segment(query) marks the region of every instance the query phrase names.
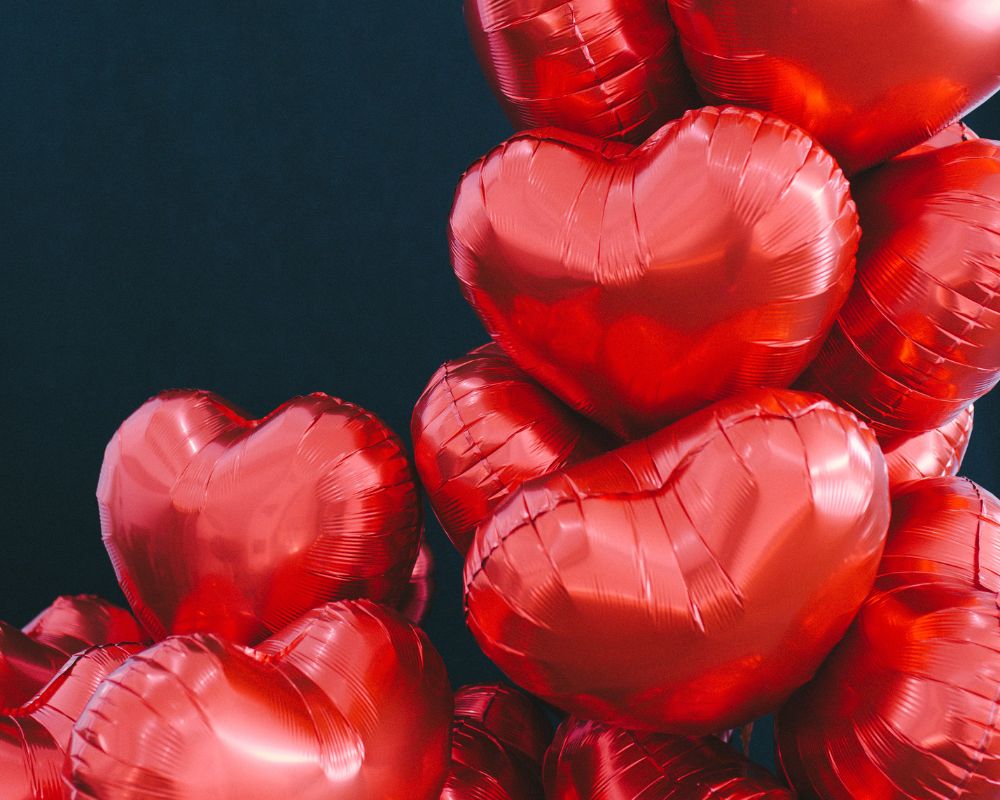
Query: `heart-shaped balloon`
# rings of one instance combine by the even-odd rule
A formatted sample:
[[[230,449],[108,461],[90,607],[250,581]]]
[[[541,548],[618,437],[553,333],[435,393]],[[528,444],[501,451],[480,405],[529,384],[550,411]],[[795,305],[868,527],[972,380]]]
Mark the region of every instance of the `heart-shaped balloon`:
[[[311,608],[333,599],[363,597],[390,602],[399,600],[411,576],[422,532],[421,509],[414,473],[400,441],[379,419],[355,405],[321,394],[294,399],[260,420],[249,419],[217,395],[199,391],[170,391],[154,397],[127,419],[107,447],[98,490],[103,536],[124,593],[146,628],[158,639],[169,633],[213,632],[240,643],[253,643],[286,625]]]
[[[71,745],[71,782],[76,800],[205,800],[272,800],[278,796],[306,800],[437,800],[448,768],[452,697],[442,660],[422,633],[393,612],[365,600],[331,604],[315,609],[255,649],[241,647],[211,635],[174,636],[133,659],[100,686],[74,729]]]
[[[664,1],[654,0],[465,0],[465,15],[474,48],[488,80],[516,129],[553,126],[598,137],[640,142],[666,122],[701,104],[682,60],[679,44]]]
[[[967,450],[973,429],[974,407],[970,406],[951,422],[939,428],[894,443],[884,449],[889,475],[890,487],[893,492],[908,482],[925,478],[944,477],[957,475]]]
[[[484,652],[520,686],[577,716],[635,728],[699,735],[732,728],[776,708],[794,689],[806,682],[844,632],[871,587],[888,524],[888,489],[885,462],[873,435],[846,412],[817,396],[787,391],[758,389],[716,404],[648,438],[526,484],[512,494],[480,529],[465,565],[467,622]]]
[[[697,738],[628,731],[599,723],[570,718],[560,726],[545,762],[545,781],[548,800],[708,800],[792,800],[793,794],[768,773],[741,756],[730,746],[711,736]]]
[[[614,445],[611,437],[571,410],[515,366],[498,345],[492,344],[477,349],[465,357],[445,363],[435,374],[415,406],[411,426],[415,465],[442,527],[460,552],[466,554],[477,528],[499,502],[524,481],[603,452]]]
[[[858,262],[858,279],[830,335],[802,384],[837,401],[870,422],[885,443],[945,425],[996,384],[1000,376],[1000,143],[975,139],[897,160],[856,180],[853,186],[864,230]]]
[[[740,109],[703,109],[667,126],[637,149],[555,131],[517,135],[469,169],[458,188],[450,225],[453,264],[465,294],[491,334],[521,368],[570,405],[623,436],[640,436],[724,396],[758,385],[788,386],[813,358],[850,288],[858,236],[857,217],[844,177],[831,158],[808,137],[780,120]]]
[[[489,731],[509,750],[517,751],[534,764],[541,766],[553,735],[552,727],[545,713],[535,700],[520,690],[504,684],[486,684],[462,687],[455,695],[455,716],[477,724]]]
[[[669,0],[670,12],[681,36],[685,60],[706,100],[752,107],[771,112],[806,129],[828,148],[849,173],[877,164],[914,146],[968,112],[1000,88],[1000,8],[994,0],[926,0],[902,3],[892,0]]]
[[[403,616],[415,625],[420,625],[429,609],[434,587],[434,561],[433,554],[426,540],[422,540],[419,548],[417,558],[409,582],[397,607]]]
[[[804,800],[851,800],[951,798],[995,800],[1000,786],[1000,551],[1000,501],[968,480],[944,477],[909,484],[894,499],[889,540],[875,586],[851,630],[813,681],[790,699],[778,718],[778,741],[782,766]]]
[[[142,651],[144,645],[138,644],[101,645],[73,656],[37,695],[18,707],[6,708],[0,716],[0,795],[6,800],[63,800],[67,795],[63,779],[64,764],[73,726],[100,683],[131,656]]]

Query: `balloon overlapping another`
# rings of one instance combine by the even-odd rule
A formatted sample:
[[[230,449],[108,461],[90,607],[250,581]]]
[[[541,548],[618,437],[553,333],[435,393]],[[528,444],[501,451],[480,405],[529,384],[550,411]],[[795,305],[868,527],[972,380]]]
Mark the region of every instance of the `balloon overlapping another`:
[[[974,416],[974,406],[969,406],[955,419],[943,426],[907,439],[899,440],[883,448],[888,468],[890,487],[893,492],[908,482],[925,478],[946,477],[958,475],[972,435]]]
[[[422,540],[409,582],[397,607],[401,614],[414,625],[420,625],[429,610],[434,587],[434,559],[432,551],[426,540]]]

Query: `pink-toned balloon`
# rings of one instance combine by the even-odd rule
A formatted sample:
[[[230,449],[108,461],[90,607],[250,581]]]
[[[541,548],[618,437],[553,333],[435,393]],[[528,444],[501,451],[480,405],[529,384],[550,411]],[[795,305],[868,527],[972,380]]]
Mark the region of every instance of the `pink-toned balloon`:
[[[910,438],[897,441],[884,448],[889,474],[890,486],[893,492],[908,482],[925,478],[953,476],[959,472],[973,431],[974,407],[970,405],[954,420],[941,427]]]
[[[817,396],[787,391],[758,389],[711,406],[648,438],[521,486],[479,530],[465,565],[467,623],[486,654],[520,686],[572,714],[628,727],[697,735],[727,730],[772,710],[809,679],[846,629],[872,585],[888,524],[888,483],[884,459],[873,435],[850,414]]]
[[[443,663],[422,632],[382,606],[363,600],[334,603],[313,610],[253,650],[203,634],[171,637],[130,661],[100,686],[73,730],[70,780],[76,800],[272,800],[278,796],[306,800],[437,800],[448,768],[452,698]]]
[[[707,108],[663,127],[638,149],[549,129],[516,136],[470,167],[458,187],[450,223],[452,262],[464,293],[490,333],[519,367],[572,407],[627,439],[645,435],[714,401],[754,386],[789,386],[814,357],[851,287],[859,231],[848,185],[838,166],[811,138],[780,120],[747,110]]]
[[[411,425],[415,465],[443,529],[461,553],[466,553],[480,524],[503,498],[523,482],[585,459],[611,448],[614,439],[568,408],[519,369],[496,344],[488,344],[459,359],[447,362],[436,372],[415,406]]]
[[[970,481],[953,477],[909,483],[894,499],[889,540],[873,590],[843,642],[812,681],[789,700],[778,719],[778,742],[782,767],[804,800],[925,800],[929,798],[996,799],[1000,785],[1000,663],[1000,501]]]
[[[849,174],[876,165],[918,144],[975,108],[1000,88],[1000,8],[994,0],[927,0],[901,3],[896,0],[669,0],[669,10],[680,34],[685,59],[705,101],[751,107],[770,112],[811,132],[838,160]]]
[[[145,627],[158,639],[169,633],[210,632],[240,643],[253,643],[280,629],[310,609],[332,599],[364,597],[393,604],[401,598],[413,570],[422,530],[422,512],[414,471],[399,439],[375,416],[353,404],[319,393],[291,400],[260,420],[249,419],[220,397],[204,391],[169,391],[152,398],[125,421],[107,447],[97,492],[104,540],[124,593]]]
[[[407,587],[398,605],[399,610],[404,617],[415,625],[420,625],[429,610],[434,588],[434,559],[431,549],[425,540],[421,540],[417,558]]]
[[[682,60],[679,44],[664,1],[658,0],[464,0],[465,15],[473,45],[488,81],[516,129],[553,126],[597,137],[640,142],[666,122],[701,104]]]

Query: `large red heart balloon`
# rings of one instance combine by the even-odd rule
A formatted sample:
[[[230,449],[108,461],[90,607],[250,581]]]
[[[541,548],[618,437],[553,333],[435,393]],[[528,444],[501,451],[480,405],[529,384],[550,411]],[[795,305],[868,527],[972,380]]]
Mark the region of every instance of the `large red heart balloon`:
[[[545,781],[548,800],[716,800],[793,800],[793,794],[763,769],[743,758],[730,746],[711,736],[695,738],[629,731],[595,722],[569,718],[559,729],[545,762]]]
[[[666,122],[701,104],[682,60],[676,33],[663,0],[465,0],[465,13],[471,39],[486,76],[509,118],[518,129],[552,126],[599,137],[640,142]]]
[[[445,363],[435,374],[414,408],[411,427],[415,465],[442,527],[460,552],[467,552],[477,528],[499,502],[524,481],[590,457],[613,447],[612,438],[571,410],[516,367],[497,345],[492,344],[477,349],[465,357]]]
[[[669,0],[670,12],[680,32],[685,59],[706,101],[748,106],[771,112],[806,129],[828,148],[849,173],[880,163],[919,143],[980,104],[1000,87],[1000,9],[995,0],[922,0],[916,3],[893,0]]]
[[[158,639],[169,633],[214,632],[236,642],[252,643],[285,626],[306,611],[331,599],[361,597],[394,602],[403,594],[414,565],[422,529],[420,504],[414,473],[400,441],[378,418],[352,404],[321,394],[294,399],[260,420],[249,419],[213,393],[173,390],[154,397],[128,418],[108,445],[98,488],[103,536],[124,593],[146,628]]]
[[[947,424],[1000,380],[1000,143],[977,139],[899,159],[856,180],[853,187],[864,229],[858,263],[858,279],[828,339],[802,384],[839,402],[869,422],[886,443]]]
[[[778,741],[782,766],[804,800],[920,800],[933,799],[996,800],[1000,785],[1000,501],[971,482],[953,477],[910,483],[894,500],[889,540],[875,586],[847,636],[812,682],[791,698],[779,716]]]
[[[897,441],[884,449],[889,475],[890,487],[893,492],[908,482],[925,478],[955,476],[960,469],[973,431],[974,407],[970,406],[953,420],[941,427],[910,438]]]
[[[757,385],[788,386],[812,359],[850,288],[858,235],[857,218],[845,178],[829,156],[800,131],[776,119],[740,109],[703,109],[665,127],[637,150],[555,131],[518,135],[471,167],[458,188],[450,224],[453,265],[466,295],[491,334],[521,368],[570,405],[623,436],[640,436],[726,395]]]
[[[62,800],[69,795],[63,781],[63,770],[73,725],[100,683],[130,657],[144,649],[142,644],[101,645],[74,656],[37,695],[18,707],[6,708],[0,716],[0,795],[6,800]]]
[[[442,660],[422,633],[394,613],[365,600],[330,604],[312,611],[255,649],[243,648],[212,635],[173,636],[132,660],[101,685],[75,727],[70,748],[72,786],[77,800],[272,800],[285,797],[300,800],[437,800],[448,768],[452,697]]]
[[[519,685],[575,715],[629,727],[698,735],[732,728],[776,708],[793,690],[807,681],[844,632],[871,587],[888,523],[888,489],[885,462],[872,434],[845,411],[816,396],[787,391],[758,389],[707,408],[648,438],[521,486],[479,530],[465,566],[467,622],[485,653]]]

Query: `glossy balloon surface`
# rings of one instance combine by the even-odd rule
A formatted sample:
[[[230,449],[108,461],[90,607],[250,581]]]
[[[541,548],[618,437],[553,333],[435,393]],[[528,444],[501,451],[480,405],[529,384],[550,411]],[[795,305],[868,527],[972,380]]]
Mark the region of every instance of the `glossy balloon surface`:
[[[813,358],[850,288],[858,237],[857,219],[846,181],[833,160],[807,136],[783,122],[751,111],[709,108],[667,125],[637,149],[551,130],[516,136],[471,167],[459,185],[450,222],[452,262],[465,294],[493,337],[522,369],[571,406],[622,436],[639,437],[727,395],[758,385],[788,386]]]
[[[926,0],[902,3],[897,0],[669,0],[670,11],[680,33],[685,59],[706,101],[758,108],[780,116],[812,133],[851,173],[882,162],[914,146],[966,114],[1000,88],[1000,6],[993,0]]]
[[[510,496],[479,531],[465,568],[467,622],[484,652],[520,686],[575,715],[629,727],[688,734],[712,733],[734,727],[774,709],[812,674],[846,629],[871,587],[888,524],[888,489],[885,462],[872,434],[847,412],[816,396],[762,388],[716,404],[648,438],[526,484]]]
[[[965,479],[943,478],[908,484],[894,499],[891,532],[875,586],[849,633],[813,681],[792,697],[780,715],[778,739],[782,766],[805,800],[923,800],[930,798],[994,799],[1000,791],[1000,615],[1000,501]]]
[[[420,625],[429,610],[434,588],[434,572],[435,564],[433,554],[426,540],[422,540],[418,551],[418,555],[408,584],[397,607],[404,617],[415,625]]]
[[[489,731],[509,750],[516,750],[533,763],[541,766],[553,734],[552,726],[538,702],[524,692],[505,684],[483,684],[463,687],[455,693],[455,716],[477,724]]]
[[[970,406],[951,422],[939,428],[894,443],[884,449],[888,469],[891,491],[895,490],[908,482],[925,478],[954,476],[959,472],[973,431],[974,407]]]
[[[241,643],[256,642],[327,600],[361,597],[396,603],[403,593],[413,569],[423,528],[415,474],[400,441],[379,419],[355,405],[321,394],[294,399],[260,420],[249,419],[217,395],[200,391],[169,391],[152,398],[125,421],[107,447],[98,490],[104,540],[124,592],[145,627],[158,639],[169,633],[212,632]]]

